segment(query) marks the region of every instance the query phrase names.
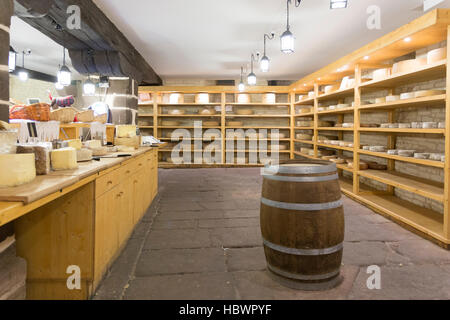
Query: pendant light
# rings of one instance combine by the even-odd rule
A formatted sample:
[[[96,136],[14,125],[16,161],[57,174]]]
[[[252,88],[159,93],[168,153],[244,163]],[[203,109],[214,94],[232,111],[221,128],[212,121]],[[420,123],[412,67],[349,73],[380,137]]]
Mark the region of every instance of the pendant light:
[[[85,82],[83,86],[83,90],[85,95],[91,96],[95,95],[96,87],[95,85],[91,80],[89,75],[88,78]]]
[[[347,8],[348,4],[348,0],[330,0],[330,9],[342,9]]]
[[[240,82],[238,86],[238,90],[241,92],[243,92],[245,89],[245,84],[243,80],[243,67],[241,67],[241,71]]]
[[[17,53],[12,46],[10,46],[9,53],[9,62],[8,60],[9,71],[10,73],[15,71],[16,67],[16,61]]]
[[[63,64],[58,73],[58,81],[61,85],[65,86],[69,86],[71,83],[71,73],[70,69],[66,66],[66,59],[65,61],[66,53],[66,49],[64,45],[63,50]]]
[[[290,25],[289,6],[292,0],[287,0],[287,29],[281,36],[281,51],[284,53],[289,54],[294,53],[295,45],[295,39],[293,34],[290,30]],[[295,0],[295,5],[297,8],[300,4],[302,0]]]
[[[264,54],[262,58],[261,57],[260,66],[261,72],[265,73],[269,71],[270,67],[270,59],[267,57],[266,52],[266,43],[267,39],[271,40],[274,39],[275,34],[272,31],[271,35],[265,34],[264,35]]]
[[[251,72],[248,76],[247,81],[249,86],[252,86],[256,85],[257,81],[257,78],[255,72],[254,74],[253,63],[253,62],[258,60],[255,58],[254,54],[252,54],[251,57]]]
[[[22,54],[22,68],[18,73],[19,79],[24,82],[28,80],[29,76],[28,72],[26,71],[24,62],[25,60],[25,51],[23,51]]]

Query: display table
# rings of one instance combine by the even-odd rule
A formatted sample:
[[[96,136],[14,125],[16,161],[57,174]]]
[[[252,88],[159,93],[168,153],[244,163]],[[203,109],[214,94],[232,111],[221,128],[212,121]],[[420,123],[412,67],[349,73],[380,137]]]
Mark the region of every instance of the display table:
[[[91,297],[108,268],[120,253],[135,227],[153,201],[158,191],[158,148],[142,148],[132,153],[132,157],[124,158],[103,159],[99,162],[93,161],[81,165],[77,170],[54,172],[47,176],[39,177],[30,184],[15,188],[0,189],[0,198],[4,200],[13,195],[17,200],[0,201],[0,226],[15,220],[17,255],[27,260],[27,299],[87,299]],[[67,280],[73,273],[67,274],[69,266],[77,266],[81,272],[81,289],[70,290],[67,285]]]

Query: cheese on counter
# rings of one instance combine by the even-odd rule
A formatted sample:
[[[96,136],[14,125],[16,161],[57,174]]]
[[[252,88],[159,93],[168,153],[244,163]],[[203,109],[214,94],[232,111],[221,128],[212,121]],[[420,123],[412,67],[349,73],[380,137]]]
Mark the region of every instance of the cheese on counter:
[[[50,159],[50,150],[48,147],[40,145],[18,145],[17,148],[17,154],[34,154],[35,158],[35,167],[37,175],[45,175],[49,174],[51,170]]]
[[[93,156],[93,151],[89,149],[85,148],[83,148],[78,150],[77,151],[77,162],[80,162],[91,161]]]
[[[52,168],[55,170],[70,170],[78,168],[77,159],[77,154],[76,149],[72,148],[68,148],[58,149],[51,152],[51,160]]]
[[[141,141],[141,137],[139,136],[134,136],[136,137],[128,138],[115,138],[114,141],[114,145],[117,146],[123,146],[132,147],[136,149],[137,149],[140,147]]]
[[[32,181],[36,178],[35,155],[30,153],[28,154],[0,154],[0,187],[13,187],[28,183]]]
[[[106,147],[101,147],[99,148],[91,149],[93,153],[93,156],[97,157],[102,156],[103,156],[107,155],[108,151],[108,148]]]
[[[97,149],[102,147],[102,144],[100,140],[90,140],[83,143],[86,148],[93,149]]]
[[[134,125],[118,125],[116,128],[116,136],[119,138],[131,138],[136,136],[136,126]]]
[[[70,140],[66,141],[68,142],[68,147],[70,147],[74,148],[78,150],[82,149],[82,143],[80,139],[72,139],[74,140]]]

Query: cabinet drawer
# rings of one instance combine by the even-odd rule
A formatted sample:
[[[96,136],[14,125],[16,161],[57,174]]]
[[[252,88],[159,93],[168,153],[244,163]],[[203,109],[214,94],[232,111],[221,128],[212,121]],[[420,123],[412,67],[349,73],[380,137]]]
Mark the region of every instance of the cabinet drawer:
[[[135,160],[124,165],[119,169],[118,169],[120,181],[123,181],[129,177],[130,177],[133,175],[134,171],[134,166]]]
[[[96,197],[98,197],[117,186],[120,180],[119,177],[119,169],[117,169],[97,179],[96,179],[95,183],[96,187]]]

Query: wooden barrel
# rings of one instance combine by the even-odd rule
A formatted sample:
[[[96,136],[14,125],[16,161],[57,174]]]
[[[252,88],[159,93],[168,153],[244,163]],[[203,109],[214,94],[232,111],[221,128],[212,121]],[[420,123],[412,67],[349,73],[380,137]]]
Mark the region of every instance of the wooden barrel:
[[[344,231],[344,214],[337,172],[336,164],[325,161],[300,161],[294,160],[275,166],[265,166],[263,173],[263,184],[261,204],[261,226],[265,252],[269,273],[280,283],[291,288],[303,290],[325,290],[333,288],[341,283],[340,269],[343,251]]]

